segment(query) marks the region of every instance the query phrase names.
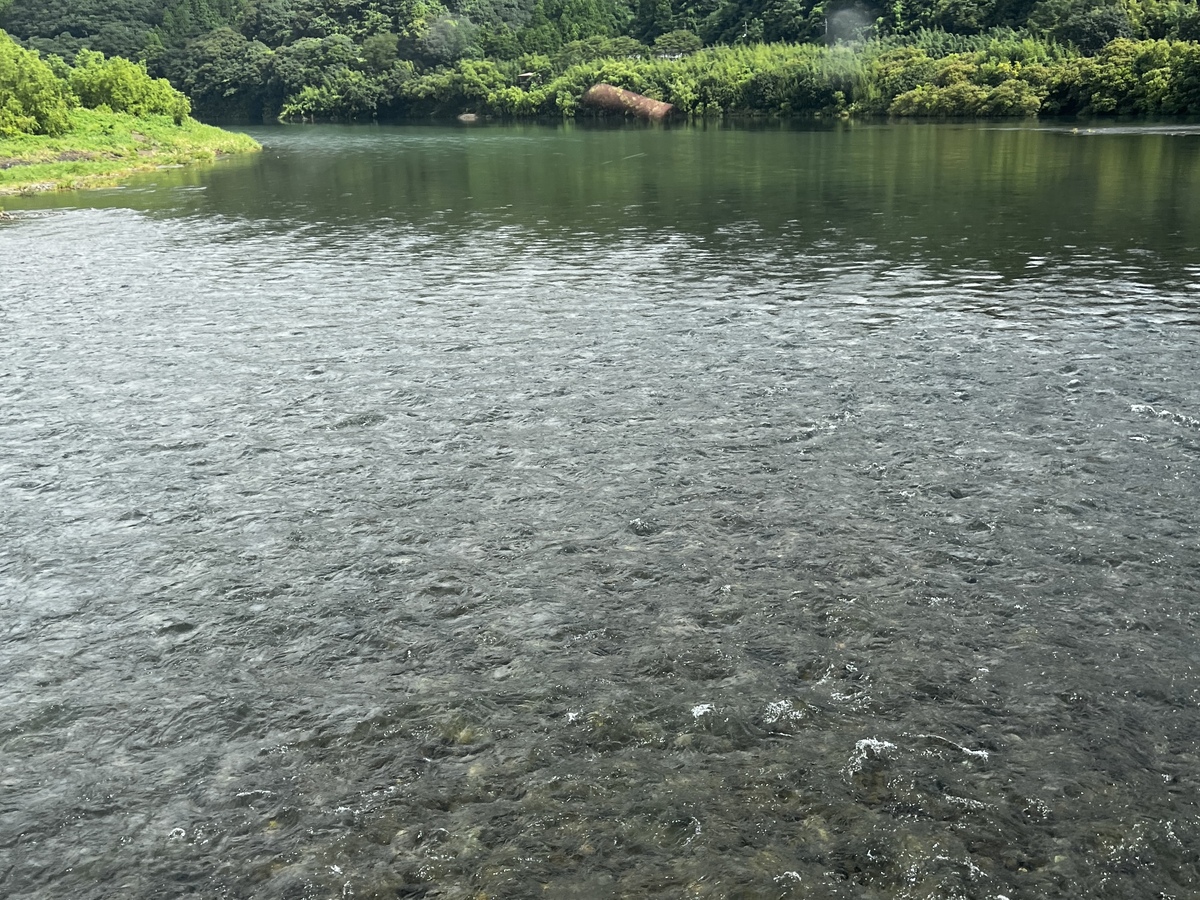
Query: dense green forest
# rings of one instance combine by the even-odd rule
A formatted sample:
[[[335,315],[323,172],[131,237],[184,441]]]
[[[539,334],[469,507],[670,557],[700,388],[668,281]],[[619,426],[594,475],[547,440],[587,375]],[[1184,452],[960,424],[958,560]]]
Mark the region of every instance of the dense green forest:
[[[215,119],[359,119],[473,112],[507,115],[571,114],[582,91],[600,79],[663,99],[694,115],[732,112],[925,115],[1030,115],[1040,113],[1199,114],[1200,106],[1200,18],[1196,0],[847,0],[166,0],[0,0],[0,25],[29,48],[70,65],[84,49],[136,59],[186,93],[200,116]]]

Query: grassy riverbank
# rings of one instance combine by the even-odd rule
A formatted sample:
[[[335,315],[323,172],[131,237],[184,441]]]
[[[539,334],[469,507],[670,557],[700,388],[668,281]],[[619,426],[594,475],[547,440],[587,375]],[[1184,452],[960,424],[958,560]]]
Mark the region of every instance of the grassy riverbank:
[[[103,110],[76,108],[69,112],[70,128],[64,133],[56,136],[27,134],[0,139],[0,195],[109,186],[134,173],[166,166],[210,162],[226,154],[253,152],[261,147],[246,135],[226,131],[188,119],[177,125],[171,117],[163,115],[136,116]]]
[[[190,117],[190,100],[164,80],[151,78],[142,64],[89,51],[79,51],[72,66],[56,56],[45,60],[36,52],[22,47],[0,30],[0,194],[102,186],[135,172],[165,166],[215,160],[219,154],[250,152],[260,148],[251,138],[198,123]]]

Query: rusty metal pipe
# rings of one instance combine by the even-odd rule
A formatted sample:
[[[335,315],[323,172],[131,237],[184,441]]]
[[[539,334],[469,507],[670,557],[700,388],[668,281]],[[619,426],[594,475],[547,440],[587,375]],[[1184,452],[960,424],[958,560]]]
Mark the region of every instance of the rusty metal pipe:
[[[674,110],[673,104],[658,101],[637,93],[615,87],[606,83],[598,83],[586,91],[580,99],[581,103],[603,109],[627,114],[660,122]]]

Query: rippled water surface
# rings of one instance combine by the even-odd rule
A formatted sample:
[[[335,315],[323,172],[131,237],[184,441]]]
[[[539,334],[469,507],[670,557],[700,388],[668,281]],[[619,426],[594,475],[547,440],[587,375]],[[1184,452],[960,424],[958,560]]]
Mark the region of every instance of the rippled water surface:
[[[1200,896],[1200,546],[1197,529],[1200,391],[1200,128],[1084,128],[862,125],[830,129],[324,128],[262,130],[263,156],[143,177],[122,190],[5,202],[14,219],[0,224],[0,894],[9,898],[538,898],[1192,898]]]

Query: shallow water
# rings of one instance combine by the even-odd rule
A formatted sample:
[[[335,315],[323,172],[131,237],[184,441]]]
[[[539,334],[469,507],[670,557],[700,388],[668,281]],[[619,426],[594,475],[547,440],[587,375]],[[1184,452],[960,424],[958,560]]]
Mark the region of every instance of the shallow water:
[[[1200,450],[1200,128],[1099,128],[864,125],[823,129],[444,127],[261,129],[262,157],[146,176],[122,190],[8,201],[0,239],[0,894],[15,898],[265,897],[1182,898],[1200,895],[1197,461]]]

